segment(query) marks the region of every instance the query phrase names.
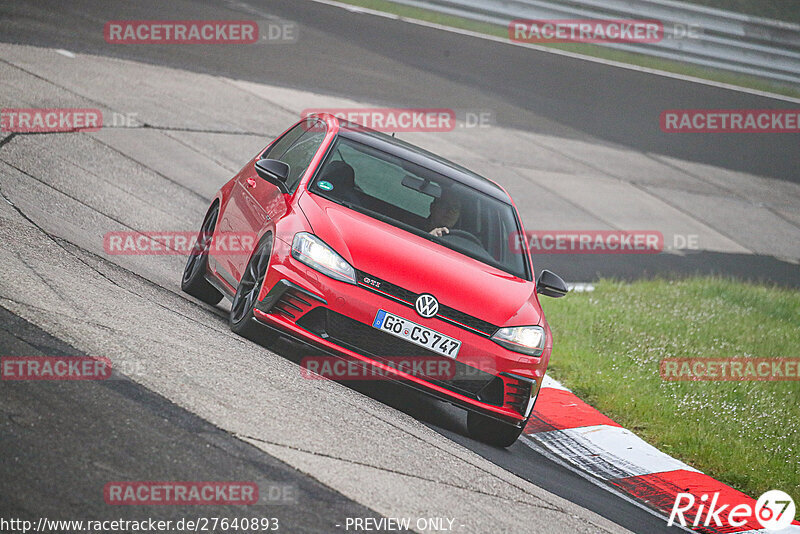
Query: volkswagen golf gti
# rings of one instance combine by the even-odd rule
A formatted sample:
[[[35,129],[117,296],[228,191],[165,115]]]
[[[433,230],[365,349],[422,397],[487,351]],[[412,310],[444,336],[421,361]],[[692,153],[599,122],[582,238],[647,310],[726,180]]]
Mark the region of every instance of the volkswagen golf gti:
[[[551,354],[552,338],[537,295],[564,296],[568,288],[558,276],[544,269],[536,282],[520,218],[511,198],[498,184],[418,147],[329,114],[309,115],[282,134],[219,190],[208,210],[181,280],[183,291],[213,306],[226,297],[231,301],[229,320],[232,331],[267,346],[283,333],[339,359],[381,371],[382,375],[466,409],[469,435],[491,444],[508,447],[518,438],[532,412]],[[212,246],[216,238],[230,232],[254,235],[256,244],[248,255]]]

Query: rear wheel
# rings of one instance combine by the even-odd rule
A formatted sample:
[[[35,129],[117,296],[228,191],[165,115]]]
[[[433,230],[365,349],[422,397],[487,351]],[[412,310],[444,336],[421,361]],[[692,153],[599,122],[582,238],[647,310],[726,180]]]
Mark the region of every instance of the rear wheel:
[[[208,253],[212,240],[219,212],[219,206],[215,206],[206,216],[194,246],[187,261],[182,278],[181,287],[183,291],[212,306],[217,304],[223,299],[223,294],[213,287],[205,278],[208,262]]]
[[[239,283],[231,307],[229,318],[229,325],[232,331],[246,338],[263,345],[268,345],[272,343],[279,337],[278,333],[256,322],[253,311],[263,284],[269,264],[273,240],[272,235],[268,234],[261,242],[251,257]]]
[[[510,424],[502,422],[479,413],[469,411],[467,417],[467,425],[470,436],[478,440],[495,446],[506,447],[511,446],[518,438],[525,427],[518,428]]]

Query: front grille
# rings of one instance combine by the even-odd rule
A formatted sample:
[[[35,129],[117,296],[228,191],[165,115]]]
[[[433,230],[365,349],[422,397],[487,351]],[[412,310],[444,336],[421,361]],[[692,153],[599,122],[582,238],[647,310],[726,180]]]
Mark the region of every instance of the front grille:
[[[485,334],[487,337],[491,337],[499,328],[492,324],[449,307],[440,304],[438,316],[446,320],[449,319],[456,322]]]
[[[418,295],[406,289],[399,286],[373,276],[363,271],[357,271],[357,280],[358,284],[369,289],[378,290],[375,292],[384,293],[401,300],[406,304],[413,306]],[[365,282],[365,278],[372,282]]]
[[[419,357],[438,356],[437,354],[424,348],[393,336],[363,323],[354,320],[344,315],[328,311],[328,334],[333,338],[352,345],[375,356],[388,357]]]
[[[357,281],[359,286],[369,290],[413,308],[416,300],[419,295],[411,291],[381,279],[362,271],[357,271]],[[465,327],[489,338],[500,328],[490,323],[440,303],[436,317],[461,327]]]
[[[504,399],[503,380],[499,377],[443,356],[355,320],[322,307],[317,307],[306,314],[297,321],[298,326],[348,349],[385,363],[398,363],[394,358],[398,358],[406,362],[413,362],[415,358],[423,358],[427,362],[440,362],[443,367],[433,366],[439,369],[446,369],[446,380],[441,375],[434,378],[412,368],[406,372],[450,390],[488,404],[500,406]]]

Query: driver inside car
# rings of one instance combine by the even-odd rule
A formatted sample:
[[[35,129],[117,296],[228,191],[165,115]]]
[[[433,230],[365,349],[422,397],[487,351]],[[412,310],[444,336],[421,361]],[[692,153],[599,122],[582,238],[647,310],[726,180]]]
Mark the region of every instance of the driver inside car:
[[[433,236],[439,237],[450,232],[450,228],[454,226],[458,220],[461,214],[461,200],[451,191],[447,190],[443,190],[441,196],[433,200],[430,206],[430,213],[427,219],[427,226],[426,230]]]

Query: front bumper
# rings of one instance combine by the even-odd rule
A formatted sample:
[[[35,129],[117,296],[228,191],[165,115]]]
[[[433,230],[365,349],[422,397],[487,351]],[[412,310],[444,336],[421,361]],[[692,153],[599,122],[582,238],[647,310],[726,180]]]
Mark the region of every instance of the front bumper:
[[[416,315],[412,308],[395,299],[381,296],[367,287],[336,281],[312,270],[289,256],[287,243],[276,239],[276,248],[285,250],[274,250],[270,267],[254,315],[258,321],[335,356],[378,368],[384,377],[398,381],[466,409],[475,411],[521,427],[532,410],[545,369],[542,360],[509,351],[464,325],[438,318],[424,319]],[[371,325],[379,308],[406,318],[463,342],[457,358],[452,360],[375,329]],[[431,377],[411,370],[405,371],[395,365],[393,358],[413,359],[419,356],[429,359],[443,359],[452,371],[451,375]]]

